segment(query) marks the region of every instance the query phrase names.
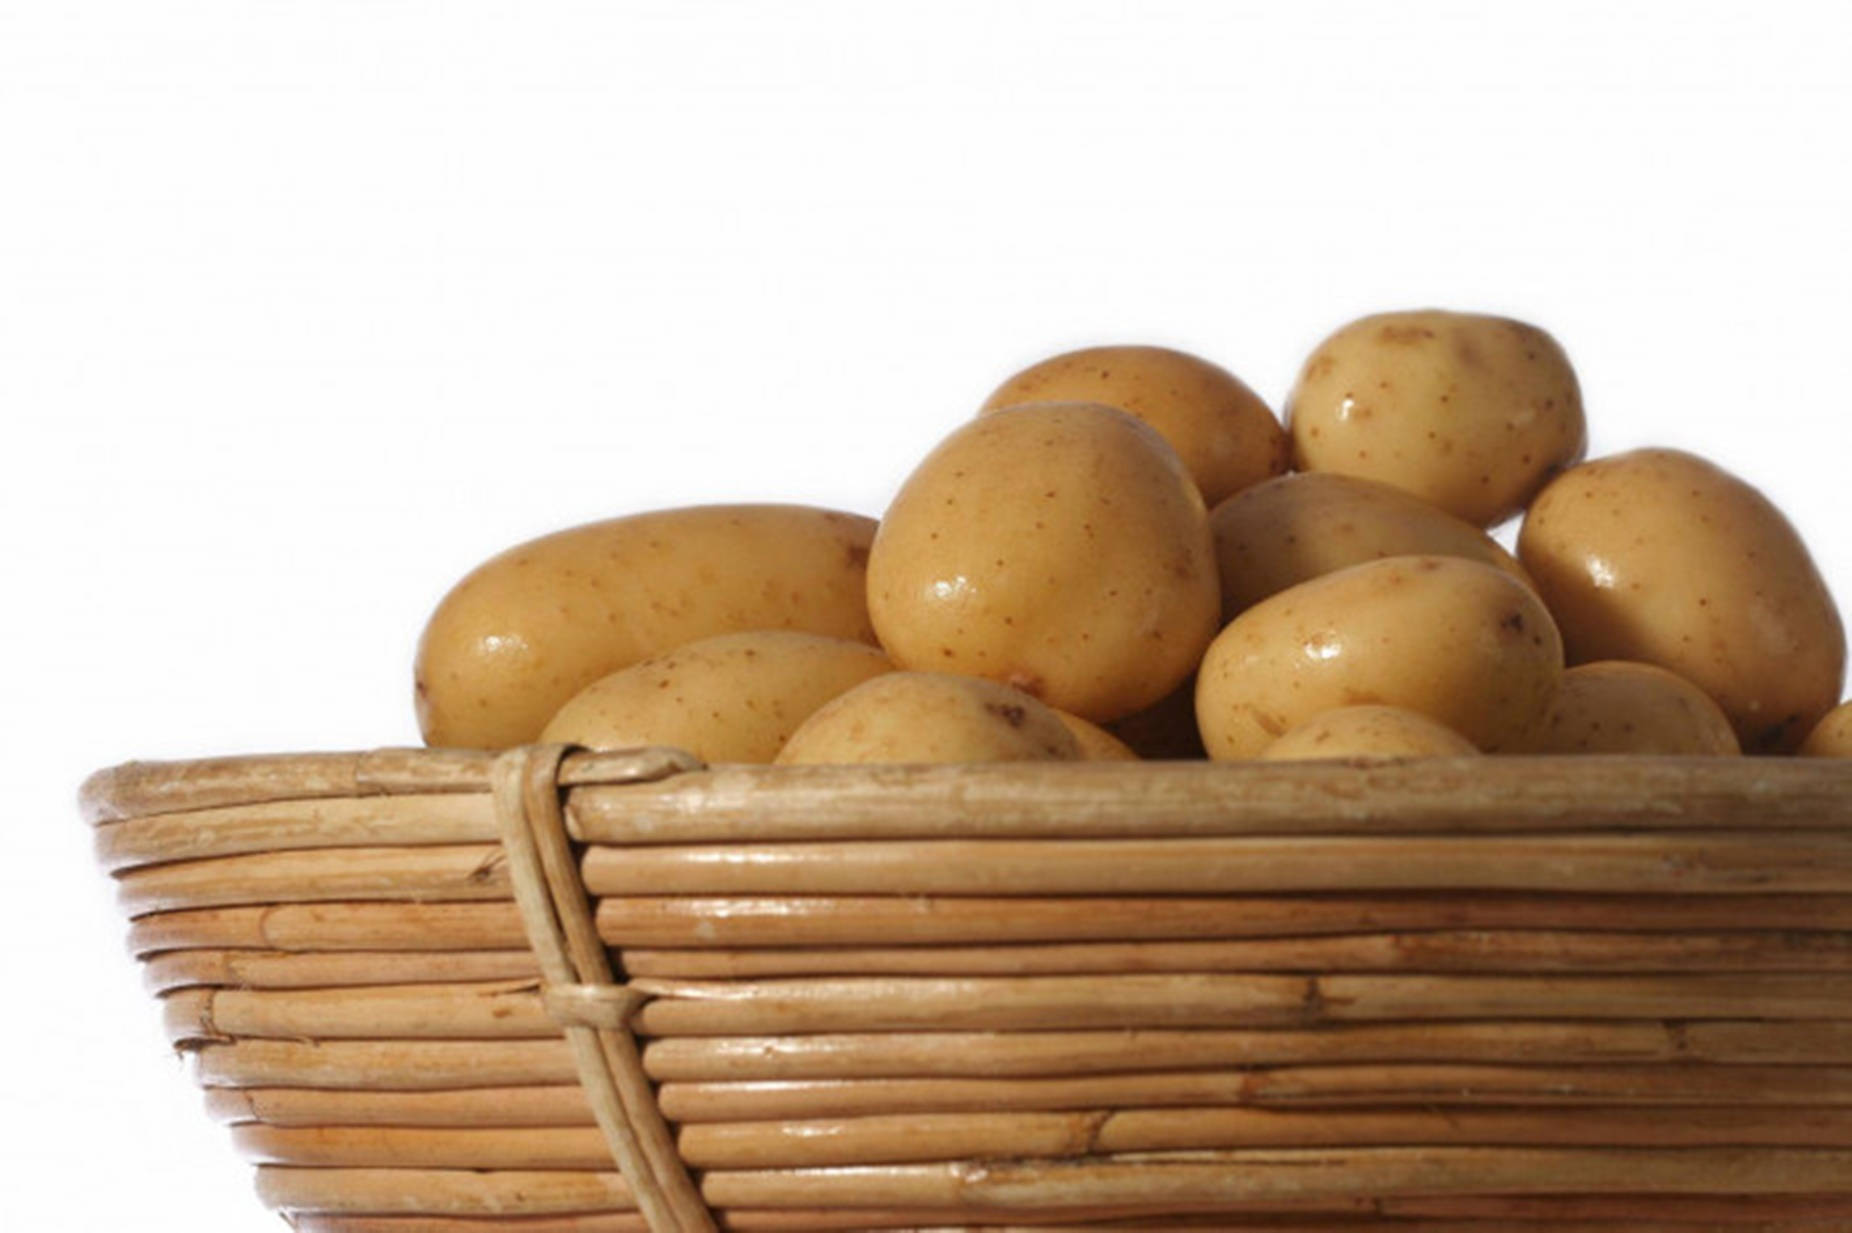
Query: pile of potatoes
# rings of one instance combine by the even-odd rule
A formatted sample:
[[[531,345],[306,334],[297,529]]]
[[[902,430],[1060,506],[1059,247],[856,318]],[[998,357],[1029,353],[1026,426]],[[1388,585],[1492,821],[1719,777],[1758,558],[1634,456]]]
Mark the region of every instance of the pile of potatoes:
[[[1239,378],[1195,356],[1148,346],[1099,347],[1058,356],[1013,376],[914,470],[879,523],[847,513],[783,505],[706,506],[641,514],[567,530],[511,549],[474,570],[445,597],[422,636],[416,671],[420,725],[430,745],[495,749],[545,739],[599,748],[677,745],[712,763],[891,763],[1211,757],[1216,760],[1611,753],[1852,755],[1852,704],[1840,705],[1847,639],[1831,595],[1794,528],[1759,491],[1708,461],[1658,448],[1584,462],[1586,430],[1578,382],[1563,349],[1541,329],[1499,317],[1423,310],[1368,316],[1335,332],[1306,360],[1281,421]],[[1515,557],[1486,530],[1522,513]]]

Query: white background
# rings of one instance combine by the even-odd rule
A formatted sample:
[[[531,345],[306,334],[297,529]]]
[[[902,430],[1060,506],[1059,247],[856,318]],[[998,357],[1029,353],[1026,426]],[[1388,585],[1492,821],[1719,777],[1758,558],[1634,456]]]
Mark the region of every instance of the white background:
[[[7,835],[0,852],[2,1088],[9,1229],[259,1230],[276,1226],[164,1043],[71,801],[85,771],[128,758],[412,743],[408,664],[420,623],[450,581],[492,550],[554,527],[665,504],[750,498],[809,501],[876,513],[909,464],[1016,366],[1072,344],[1143,340],[1191,348],[1234,369],[1278,405],[1298,362],[1325,332],[1362,311],[1430,304],[1512,312],[1552,329],[1579,364],[1597,453],[1653,442],[1697,449],[1766,487],[1802,527],[1845,606],[1852,593],[1847,520],[1852,9],[1800,4],[1418,3],[453,4],[175,0],[159,4],[44,1],[0,9],[0,460]]]

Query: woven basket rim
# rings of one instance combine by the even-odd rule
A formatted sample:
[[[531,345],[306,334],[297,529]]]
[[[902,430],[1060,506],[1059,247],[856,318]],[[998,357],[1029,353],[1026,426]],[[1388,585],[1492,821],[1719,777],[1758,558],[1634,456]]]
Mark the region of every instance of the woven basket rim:
[[[1132,788],[1170,780],[1205,789],[1238,787],[1256,794],[1294,784],[1338,801],[1370,792],[1446,791],[1469,783],[1484,792],[1549,781],[1571,788],[1575,806],[1592,810],[1637,803],[1643,791],[1722,798],[1741,803],[1790,801],[1804,812],[1852,827],[1852,759],[1635,755],[1499,755],[1414,759],[1353,759],[1312,762],[1107,762],[862,766],[704,766],[682,750],[576,751],[565,759],[559,779],[564,788],[634,783],[641,765],[655,778],[693,777],[690,782],[767,789],[789,787],[811,792],[855,785],[876,791],[951,783],[1042,783],[1089,791]],[[91,825],[177,812],[306,800],[419,794],[486,793],[494,752],[385,746],[375,750],[234,755],[181,760],[127,762],[93,772],[79,789],[79,811]]]

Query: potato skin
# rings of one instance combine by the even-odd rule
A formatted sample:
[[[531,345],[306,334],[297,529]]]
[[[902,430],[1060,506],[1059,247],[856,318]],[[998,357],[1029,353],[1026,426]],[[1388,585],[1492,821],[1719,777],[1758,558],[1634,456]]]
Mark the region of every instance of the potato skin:
[[[791,505],[715,505],[659,511],[580,526],[519,545],[487,561],[461,580],[440,603],[419,641],[415,672],[418,717],[427,745],[495,749],[533,741],[565,701],[596,680],[649,656],[709,635],[755,629],[787,629],[873,642],[865,601],[865,567],[875,528],[872,520],[845,513]]]
[[[1435,310],[1375,314],[1352,322],[1329,337],[1309,356],[1288,399],[1287,420],[1298,469],[1337,472],[1390,483],[1479,527],[1491,526],[1520,511],[1551,476],[1584,456],[1586,427],[1578,381],[1561,345],[1538,327],[1506,318]]]
[[[1621,661],[1602,661],[1569,668],[1548,717],[1514,752],[1546,754],[1612,754],[1733,756],[1740,754],[1739,742],[1728,720],[1716,703],[1696,686],[1676,674],[1650,664]]]
[[[1047,402],[1092,402],[1121,409],[1153,427],[1173,447],[1209,505],[1286,469],[1289,451],[1287,436],[1268,405],[1236,376],[1211,362],[1184,352],[1154,346],[1120,345],[1087,348],[1057,355],[1018,372],[999,386],[985,402],[979,414],[1025,404]]]
[[[1216,547],[1225,621],[1274,594],[1305,581],[1356,564],[1397,555],[1451,555],[1495,566],[1530,584],[1518,561],[1483,530],[1388,484],[1330,472],[1302,472],[1265,481],[1226,500],[1211,512],[1210,523]]]
[[[1023,406],[977,418],[943,441],[903,485],[876,534],[868,566],[869,611],[881,643],[898,665],[909,670],[954,672],[1003,682],[1098,724],[1128,715],[1157,701],[1186,678],[1217,628],[1220,604],[1206,509],[1175,455],[1154,430],[1123,412],[1097,405],[1072,403]]]
[[[979,678],[933,673],[895,672],[873,678],[822,706],[792,737],[775,760],[782,765],[845,764],[963,763],[1005,761],[1082,761],[1082,746],[1053,709],[1020,691]]]
[[[1063,711],[1055,710],[1056,717],[1078,741],[1083,761],[1137,761],[1141,758],[1129,745],[1107,730],[1079,717]]]
[[[1817,724],[1800,750],[1802,756],[1852,758],[1852,701],[1837,707]]]
[[[1260,759],[1274,761],[1370,758],[1404,758],[1478,755],[1479,750],[1453,730],[1424,715],[1398,707],[1365,704],[1323,712],[1289,730],[1262,750]]]
[[[1253,757],[1292,728],[1326,710],[1376,703],[1414,710],[1452,729],[1480,749],[1493,753],[1514,744],[1542,719],[1560,683],[1564,664],[1560,635],[1536,594],[1508,573],[1476,562],[1437,556],[1392,557],[1340,570],[1280,593],[1237,616],[1210,646],[1199,673],[1196,699],[1199,725],[1211,759],[1233,760]]]
[[[1834,601],[1798,534],[1776,507],[1755,488],[1706,460],[1676,450],[1645,449],[1582,464],[1553,481],[1534,503],[1519,534],[1518,553],[1563,631],[1570,663],[1620,659],[1656,664],[1686,678],[1714,699],[1729,717],[1745,753],[1791,753],[1839,698],[1846,664],[1846,634]]]
[[[539,739],[603,749],[667,746],[683,748],[709,763],[771,763],[792,733],[815,711],[837,695],[893,668],[883,653],[865,643],[786,631],[752,631],[701,639],[601,678],[568,701],[548,724]]]

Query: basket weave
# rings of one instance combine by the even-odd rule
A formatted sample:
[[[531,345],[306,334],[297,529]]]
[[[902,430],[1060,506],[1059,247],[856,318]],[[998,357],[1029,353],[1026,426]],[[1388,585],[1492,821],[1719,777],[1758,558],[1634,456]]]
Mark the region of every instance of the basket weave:
[[[1090,764],[891,768],[704,768],[674,751],[570,755],[540,746],[500,755],[406,751],[127,765],[92,777],[83,799],[171,1034],[259,1173],[262,1197],[308,1233],[611,1233],[634,1230],[1033,1227],[1479,1229],[1852,1229],[1852,762],[1726,759],[1474,759],[1378,764]]]

